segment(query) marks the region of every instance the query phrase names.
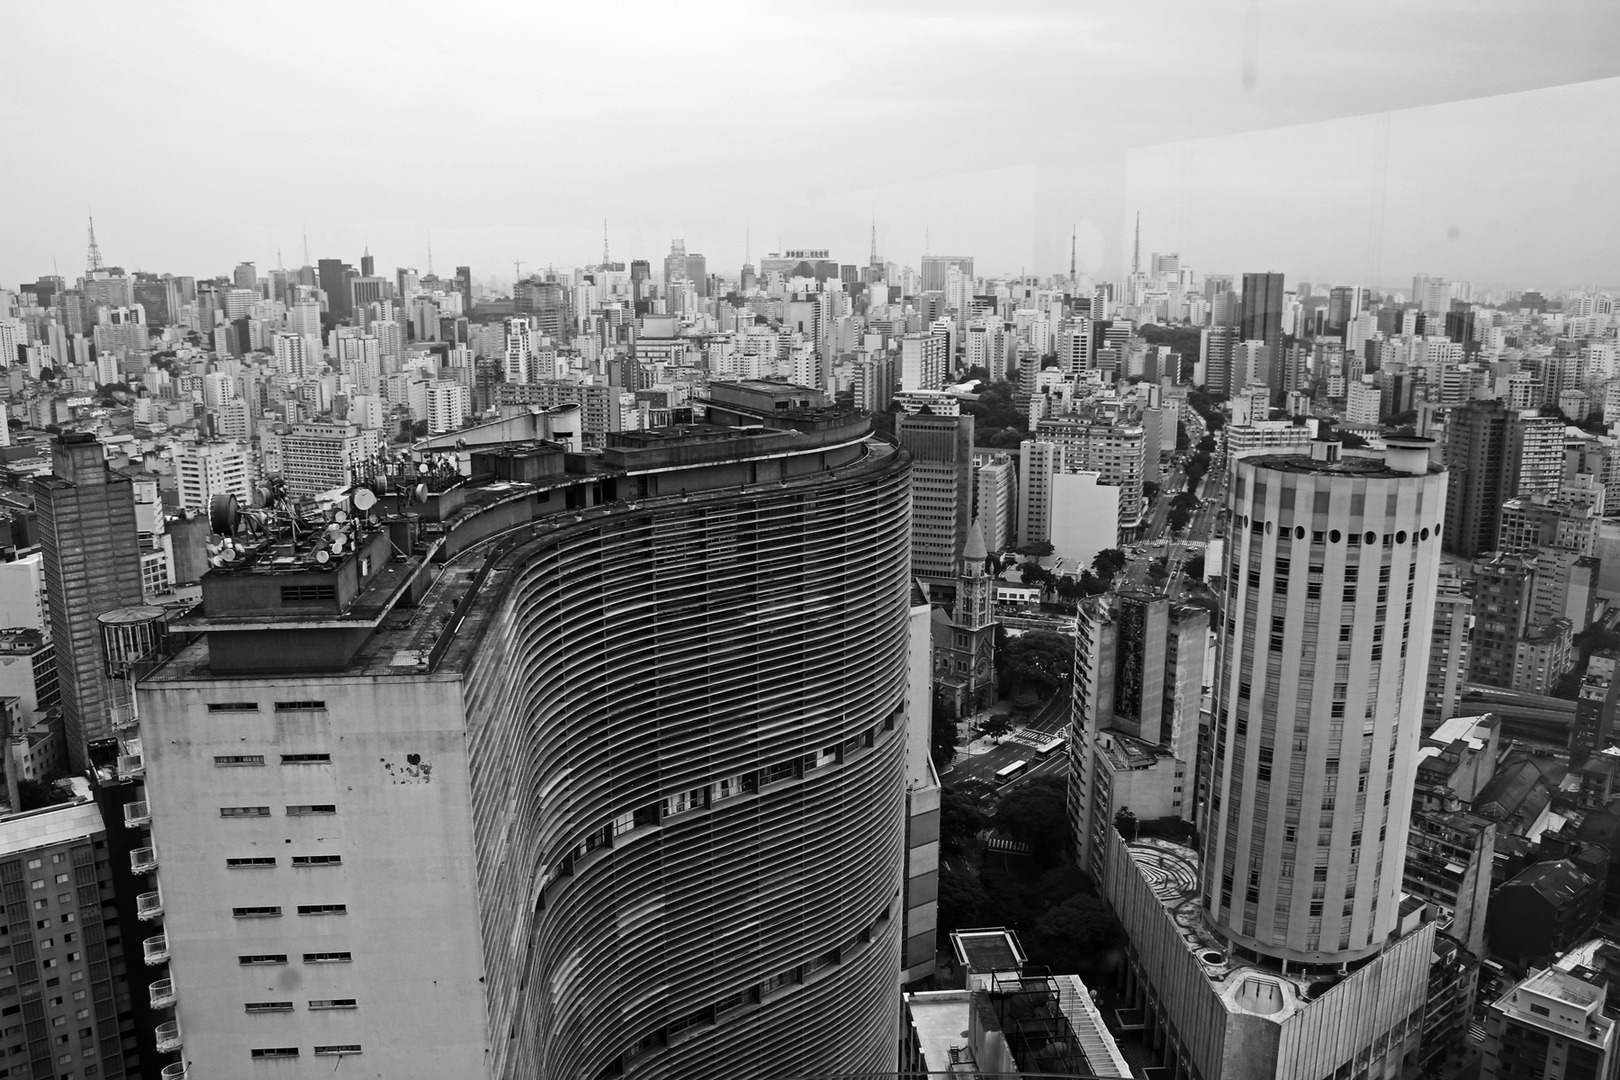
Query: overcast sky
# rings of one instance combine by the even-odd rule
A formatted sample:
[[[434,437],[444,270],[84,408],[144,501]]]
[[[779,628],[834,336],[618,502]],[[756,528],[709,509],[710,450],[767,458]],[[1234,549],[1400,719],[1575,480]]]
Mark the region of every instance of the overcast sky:
[[[383,269],[405,264],[446,271],[468,263],[480,279],[600,260],[605,218],[615,259],[659,259],[676,236],[724,272],[779,246],[826,246],[842,261],[865,262],[874,215],[881,255],[914,266],[923,252],[975,255],[980,273],[1065,271],[1074,227],[1082,270],[1109,276],[1129,267],[1132,212],[1142,210],[1142,252],[1178,250],[1199,271],[1284,270],[1290,279],[1401,284],[1420,271],[1508,286],[1615,285],[1620,212],[1620,5],[1610,0],[1375,0],[1343,4],[1225,0],[874,3],[443,3],[13,3],[0,8],[0,32],[13,44],[0,71],[6,137],[0,169],[0,284],[84,270],[86,209],[93,207],[103,255],[123,267],[203,276],[227,272],[239,260],[300,265],[306,228],[310,255],[357,259],[367,243]]]

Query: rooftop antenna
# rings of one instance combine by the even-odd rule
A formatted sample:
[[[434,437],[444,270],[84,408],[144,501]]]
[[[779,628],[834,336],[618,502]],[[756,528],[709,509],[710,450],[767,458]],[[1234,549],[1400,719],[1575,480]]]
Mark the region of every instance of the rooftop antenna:
[[[875,212],[872,218],[871,233],[871,239],[869,265],[876,266],[878,261],[877,256],[875,217]]]
[[[1133,254],[1132,271],[1133,275],[1139,273],[1140,267],[1140,211],[1136,211],[1135,234],[1135,240]]]
[[[94,233],[93,212],[89,216],[87,261],[88,273],[102,269],[103,265],[102,256]]]
[[[279,271],[284,270],[282,255],[282,252],[278,245],[277,250],[277,270]]]
[[[521,270],[522,260],[518,259],[514,259],[514,287],[519,280],[520,282],[522,277]]]
[[[307,268],[310,264],[307,239],[307,224],[303,226],[303,252],[304,264]]]
[[[427,254],[428,276],[434,276],[432,260],[431,237],[430,229],[427,233]]]
[[[1072,226],[1071,239],[1071,249],[1070,278],[1071,284],[1078,281],[1077,272],[1077,262],[1076,258],[1077,242],[1077,223]]]
[[[606,218],[604,218],[604,229],[603,234],[604,240],[602,265],[606,268],[611,262],[610,255],[608,233],[608,223]]]

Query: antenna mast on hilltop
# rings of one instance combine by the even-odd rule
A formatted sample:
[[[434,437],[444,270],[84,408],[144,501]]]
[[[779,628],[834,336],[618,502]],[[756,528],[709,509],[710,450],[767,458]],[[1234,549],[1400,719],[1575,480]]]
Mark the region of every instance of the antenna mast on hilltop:
[[[89,217],[88,233],[87,272],[92,272],[102,269],[103,265],[102,256],[94,233],[93,212]]]
[[[1138,274],[1140,270],[1140,211],[1138,210],[1136,214],[1135,231],[1135,239],[1133,252],[1132,275]]]
[[[876,266],[878,261],[877,252],[875,218],[875,213],[872,220],[869,266]]]
[[[1077,243],[1077,224],[1072,226],[1071,239],[1071,252],[1070,275],[1071,286],[1077,282],[1077,261],[1076,257]]]
[[[606,218],[604,218],[604,228],[603,265],[605,269],[611,263],[608,235],[608,223]]]

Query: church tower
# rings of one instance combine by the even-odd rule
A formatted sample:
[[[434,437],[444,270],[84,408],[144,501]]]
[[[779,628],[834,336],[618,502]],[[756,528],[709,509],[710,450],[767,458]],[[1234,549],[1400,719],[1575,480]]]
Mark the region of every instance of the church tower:
[[[949,697],[958,715],[968,715],[988,709],[997,700],[994,655],[996,625],[992,613],[994,579],[986,572],[987,552],[979,522],[975,519],[969,529],[958,569],[955,603],[948,618],[943,608],[935,609],[933,638],[936,686]]]
[[[979,522],[975,518],[970,527],[962,555],[958,574],[954,618],[954,623],[961,628],[977,631],[991,624],[992,584],[986,569],[988,556]]]

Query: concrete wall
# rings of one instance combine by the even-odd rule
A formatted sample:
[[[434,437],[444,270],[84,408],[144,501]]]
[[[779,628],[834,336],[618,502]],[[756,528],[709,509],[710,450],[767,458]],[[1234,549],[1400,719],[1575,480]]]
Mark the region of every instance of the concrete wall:
[[[1051,476],[1050,538],[1056,556],[1063,559],[1068,566],[1089,567],[1098,551],[1118,547],[1118,531],[1120,488],[1098,484],[1099,474],[1093,472],[1079,473],[1058,473]]]
[[[372,1075],[484,1076],[486,1045],[483,952],[475,918],[478,902],[461,697],[454,680],[396,677],[381,679],[252,679],[146,683],[140,691],[148,792],[174,979],[185,989],[176,1007],[192,1072],[245,1077],[267,1066],[286,1077],[329,1076],[336,1060],[312,1056],[316,1044],[362,1044],[364,1071]],[[252,1016],[252,1038],[243,1039],[244,1006],[262,1001],[292,1001],[294,1011]],[[300,1046],[298,1060],[250,1061],[250,1047]],[[282,765],[282,753],[329,753],[331,764]],[[299,916],[297,905],[346,903],[344,915]],[[304,964],[304,952],[352,952],[350,963]],[[355,998],[353,1010],[309,1011],[309,999]],[[291,859],[303,855],[341,855],[339,866],[293,867]],[[221,807],[268,806],[266,818],[221,818]],[[289,817],[288,805],[331,803],[333,815]],[[234,918],[232,908],[278,906],[280,918]],[[263,755],[264,765],[221,767],[215,755]],[[325,701],[322,711],[276,711],[276,701]],[[246,967],[240,955],[287,954],[287,963]],[[274,867],[229,868],[227,858],[274,857]],[[208,702],[254,702],[258,711],[208,712]],[[387,1039],[388,1030],[412,1030],[411,1039]]]

